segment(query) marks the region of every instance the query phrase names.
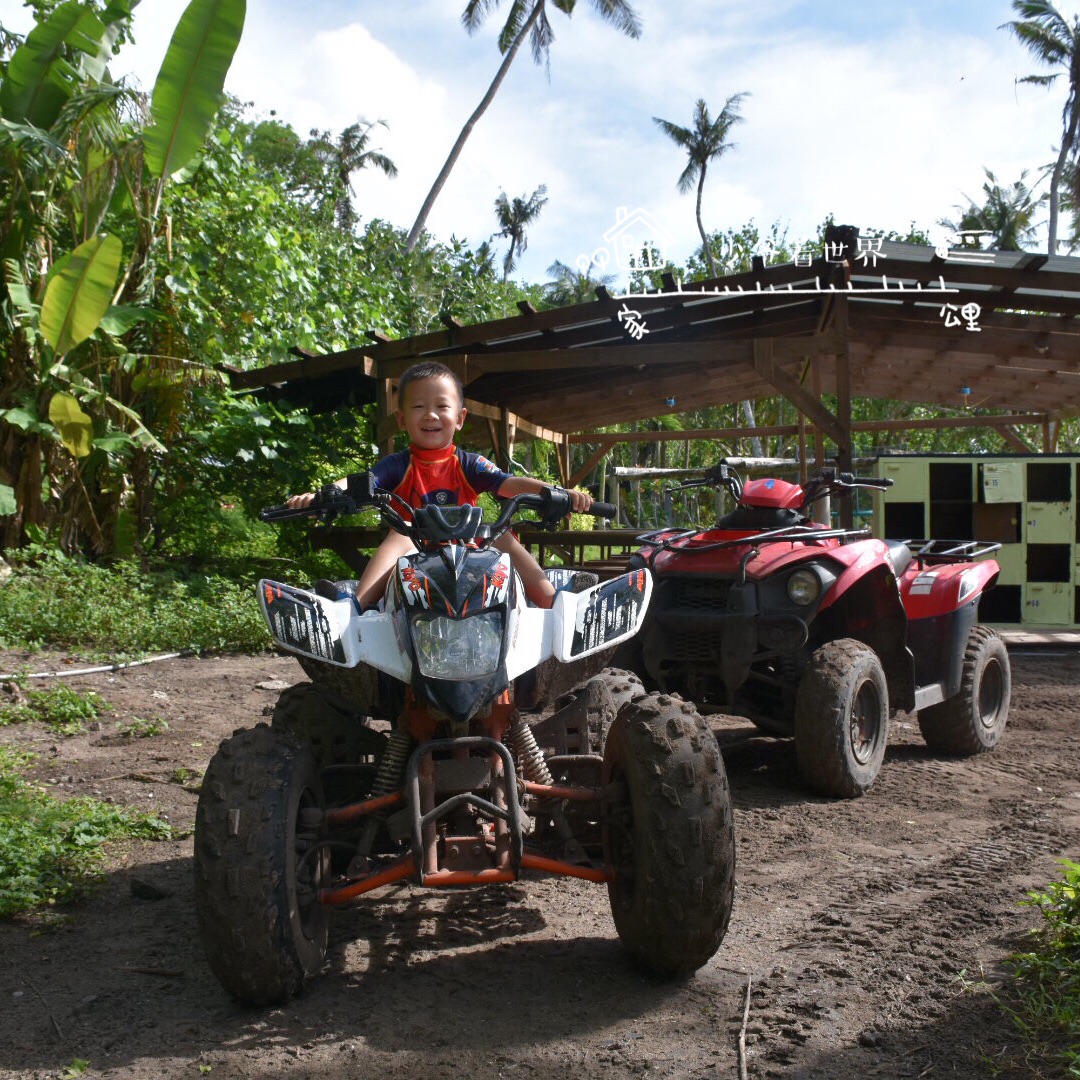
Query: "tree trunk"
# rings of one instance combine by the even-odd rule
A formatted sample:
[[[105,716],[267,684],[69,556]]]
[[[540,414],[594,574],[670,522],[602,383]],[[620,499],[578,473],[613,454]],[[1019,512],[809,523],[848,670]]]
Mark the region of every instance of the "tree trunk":
[[[1080,119],[1080,112],[1074,111],[1068,127],[1063,133],[1061,148],[1051,176],[1049,187],[1048,252],[1052,256],[1057,254],[1057,239],[1059,208],[1060,201],[1059,188],[1067,160],[1077,136],[1077,124]]]
[[[696,209],[696,216],[697,224],[703,245],[703,250],[711,278],[716,278],[718,275],[706,232],[703,225],[701,213],[702,197],[706,171],[706,166],[703,162],[701,167],[697,192]]]
[[[545,0],[538,0],[529,17],[507,52],[490,86],[476,109],[466,122],[452,148],[448,157],[429,192],[411,229],[406,242],[406,249],[409,253],[415,248],[425,227],[427,219],[435,202],[450,174],[473,128],[487,109],[502,83],[522,43],[543,11]]]

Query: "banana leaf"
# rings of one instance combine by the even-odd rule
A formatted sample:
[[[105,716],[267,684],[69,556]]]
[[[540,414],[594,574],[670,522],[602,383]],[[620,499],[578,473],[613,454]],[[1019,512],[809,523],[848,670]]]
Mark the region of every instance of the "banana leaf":
[[[64,445],[75,458],[86,457],[92,449],[93,427],[91,418],[81,408],[75,396],[59,391],[52,396],[49,407],[49,418],[55,426]]]
[[[50,128],[82,79],[82,72],[68,57],[68,50],[73,49],[93,57],[100,54],[106,27],[92,10],[75,0],[68,0],[55,9],[47,19],[33,28],[11,57],[0,90],[0,115],[14,123],[28,123],[43,129]]]
[[[100,324],[110,306],[122,259],[122,244],[116,236],[93,237],[57,261],[51,271],[40,314],[40,330],[57,355],[64,354],[91,335]]]
[[[145,160],[152,176],[158,180],[170,177],[182,169],[200,152],[221,101],[225,78],[241,36],[246,10],[245,0],[191,0],[178,24],[155,83],[151,105],[152,124],[144,133]]]

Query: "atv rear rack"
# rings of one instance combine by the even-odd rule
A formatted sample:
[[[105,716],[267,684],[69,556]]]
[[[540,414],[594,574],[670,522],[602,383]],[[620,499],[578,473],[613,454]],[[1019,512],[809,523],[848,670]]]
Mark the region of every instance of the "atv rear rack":
[[[993,553],[1002,547],[1001,543],[984,541],[911,539],[902,541],[912,552],[915,561],[931,564],[959,563],[972,560]]]

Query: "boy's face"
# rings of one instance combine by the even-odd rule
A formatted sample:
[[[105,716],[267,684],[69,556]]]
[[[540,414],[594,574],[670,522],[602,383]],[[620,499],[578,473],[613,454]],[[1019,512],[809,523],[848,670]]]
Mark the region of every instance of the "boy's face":
[[[461,429],[466,415],[455,382],[446,376],[440,376],[415,380],[407,385],[395,417],[399,424],[407,433],[413,444],[425,449],[439,449],[451,444],[457,431]]]

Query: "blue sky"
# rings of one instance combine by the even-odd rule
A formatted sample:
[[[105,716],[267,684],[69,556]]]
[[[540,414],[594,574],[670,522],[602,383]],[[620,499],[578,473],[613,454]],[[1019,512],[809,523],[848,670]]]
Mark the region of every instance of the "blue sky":
[[[654,115],[689,125],[695,100],[704,97],[714,114],[732,93],[748,91],[734,151],[710,169],[702,212],[708,229],[780,223],[794,240],[812,232],[827,213],[862,228],[905,230],[912,221],[928,230],[967,195],[980,196],[984,165],[1009,183],[1027,168],[1030,182],[1054,154],[1065,90],[1016,85],[1016,79],[1037,70],[1025,50],[999,26],[1013,16],[1008,0],[757,0],[634,0],[645,29],[640,41],[627,40],[599,19],[588,0],[581,0],[573,19],[551,11],[556,36],[548,73],[520,54],[497,99],[475,130],[428,223],[441,240],[456,235],[477,244],[495,231],[493,204],[501,189],[515,197],[546,183],[550,200],[529,234],[529,248],[516,276],[542,281],[553,259],[570,263],[603,247],[620,208],[646,210],[661,230],[666,254],[683,262],[697,243],[693,195],[680,196],[675,185],[685,159],[653,123]],[[379,0],[249,0],[246,29],[226,89],[305,132],[314,127],[338,131],[360,119],[388,121],[375,140],[400,168],[397,180],[366,172],[354,176],[358,212],[408,229],[461,124],[476,105],[500,61],[495,42],[500,11],[472,38],[459,25],[463,0],[415,0],[407,5]],[[184,0],[142,0],[135,17],[137,44],[113,69],[135,74],[149,89]],[[0,22],[24,31],[29,22],[19,0],[0,0]],[[1058,8],[1069,17],[1080,11],[1080,0],[1062,0]]]

